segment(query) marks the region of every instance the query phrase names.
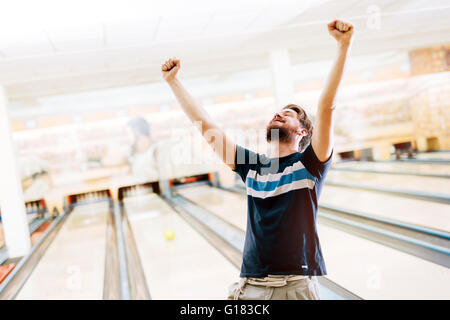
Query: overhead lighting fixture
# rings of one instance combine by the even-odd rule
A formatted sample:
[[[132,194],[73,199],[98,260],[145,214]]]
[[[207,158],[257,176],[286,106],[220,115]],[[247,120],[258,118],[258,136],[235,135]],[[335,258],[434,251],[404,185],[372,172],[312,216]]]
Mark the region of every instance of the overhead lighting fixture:
[[[95,24],[101,24],[137,21],[143,21],[160,17],[188,17],[210,15],[214,13],[251,11],[273,5],[277,7],[288,6],[299,6],[299,2],[295,0],[277,0],[276,2],[268,0],[240,0],[238,5],[226,1],[194,0],[187,1],[183,0],[77,0],[11,0],[2,2],[0,13],[0,43],[4,35],[25,34],[42,30],[57,28],[70,28]],[[307,1],[306,7],[312,5],[312,1]]]

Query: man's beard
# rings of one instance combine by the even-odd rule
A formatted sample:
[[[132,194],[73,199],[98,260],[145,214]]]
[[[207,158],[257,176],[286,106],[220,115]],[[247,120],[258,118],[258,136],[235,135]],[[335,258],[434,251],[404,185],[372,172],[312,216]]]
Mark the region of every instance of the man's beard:
[[[268,125],[266,128],[266,138],[267,142],[275,141],[282,142],[288,142],[293,141],[291,140],[295,138],[294,133],[294,132],[286,128],[273,125]]]

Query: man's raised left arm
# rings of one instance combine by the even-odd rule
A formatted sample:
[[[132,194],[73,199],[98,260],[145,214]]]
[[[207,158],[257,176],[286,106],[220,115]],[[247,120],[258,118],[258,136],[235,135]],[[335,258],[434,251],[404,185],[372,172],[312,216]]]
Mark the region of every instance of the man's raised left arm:
[[[351,46],[354,28],[352,24],[338,20],[334,20],[328,24],[328,31],[331,36],[337,40],[337,56],[334,61],[331,71],[328,77],[319,100],[311,143],[314,151],[319,160],[322,162],[330,158],[333,147],[333,116],[335,108],[335,99],[340,85]]]

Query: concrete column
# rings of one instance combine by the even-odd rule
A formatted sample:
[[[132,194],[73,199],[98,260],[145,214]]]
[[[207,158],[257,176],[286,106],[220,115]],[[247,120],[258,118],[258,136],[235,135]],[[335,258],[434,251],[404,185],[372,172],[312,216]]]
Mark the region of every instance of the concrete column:
[[[294,91],[294,87],[291,76],[292,73],[289,55],[289,50],[276,50],[269,53],[270,61],[270,66],[272,73],[273,85],[275,93],[276,105],[276,110],[280,109],[284,106],[290,103],[296,103],[293,101]]]
[[[389,160],[391,156],[390,154],[391,152],[391,145],[388,143],[377,143],[373,148],[374,161],[375,160]]]
[[[420,137],[416,139],[417,143],[417,147],[418,151],[426,151],[428,150],[428,146],[426,137]]]
[[[22,188],[21,181],[16,163],[14,147],[11,132],[7,104],[7,99],[5,93],[4,88],[0,86],[0,144],[1,148],[0,165],[0,175],[1,179],[0,186],[0,206],[2,217],[2,225],[5,237],[5,244],[7,248],[9,259],[26,255],[30,249],[30,237]]]

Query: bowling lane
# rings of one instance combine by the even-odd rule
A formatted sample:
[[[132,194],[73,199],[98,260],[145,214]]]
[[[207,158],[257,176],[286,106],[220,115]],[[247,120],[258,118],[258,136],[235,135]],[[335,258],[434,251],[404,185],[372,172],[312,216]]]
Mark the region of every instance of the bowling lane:
[[[419,163],[397,162],[379,162],[357,161],[353,161],[351,162],[346,162],[336,163],[335,166],[337,168],[352,168],[362,170],[378,170],[392,172],[408,172],[412,173],[435,174],[448,175],[449,171],[449,164],[429,164]]]
[[[444,151],[446,152],[426,152],[420,153],[415,155],[415,158],[420,159],[430,159],[445,160],[450,161],[450,152],[448,151]]]
[[[398,175],[363,172],[336,171],[330,170],[327,175],[327,180],[337,182],[344,182],[359,183],[381,187],[396,188],[409,191],[418,192],[424,192],[450,196],[450,179],[446,179],[431,177],[408,175]]]
[[[399,196],[357,189],[325,185],[320,196],[320,203],[362,212],[369,214],[414,224],[445,231],[450,231],[450,223],[448,205],[446,204],[416,199],[400,197]]]
[[[175,212],[158,196],[151,194],[138,197],[126,198],[124,204],[131,226],[142,264],[150,294],[152,299],[170,299],[174,300],[187,299],[201,300],[218,299],[226,299],[229,286],[239,279],[239,271],[208,242]],[[172,228],[175,232],[175,238],[169,242],[164,236],[164,231],[168,228]]]
[[[329,227],[319,222],[318,230],[322,248],[328,272],[328,278],[365,299],[449,299],[450,293],[447,288],[450,284],[450,274],[447,268],[441,266],[368,240],[363,239]],[[241,223],[238,228],[245,230],[246,226],[239,216],[246,215],[246,211],[239,211],[246,207],[246,196],[232,193],[207,186],[179,189],[179,193],[202,206],[210,209],[215,208],[214,213],[233,224]]]
[[[65,299],[102,299],[103,294],[105,259],[107,216],[109,211],[109,202],[99,202],[75,207],[25,284],[16,299],[53,299],[58,300]]]
[[[446,267],[438,265],[383,245],[349,234],[319,223],[318,231],[329,278],[342,286],[366,299],[424,299],[449,299],[450,273]]]
[[[203,186],[191,187],[178,190],[178,193],[200,205],[207,204],[207,209],[219,215],[230,223],[236,227],[241,229],[245,228],[247,221],[247,205],[246,198],[242,195],[224,191],[218,188],[214,188],[206,185]]]

